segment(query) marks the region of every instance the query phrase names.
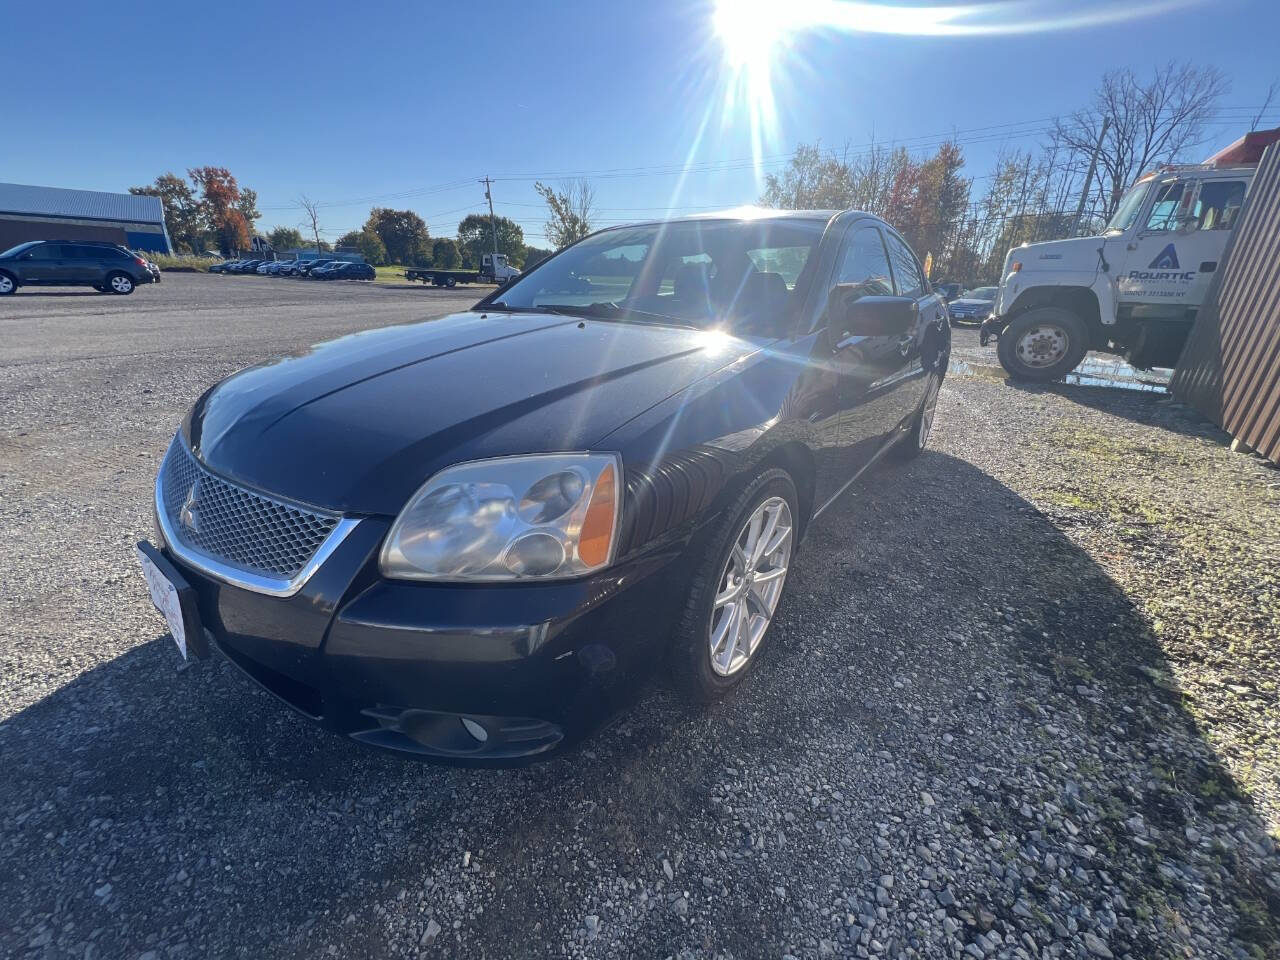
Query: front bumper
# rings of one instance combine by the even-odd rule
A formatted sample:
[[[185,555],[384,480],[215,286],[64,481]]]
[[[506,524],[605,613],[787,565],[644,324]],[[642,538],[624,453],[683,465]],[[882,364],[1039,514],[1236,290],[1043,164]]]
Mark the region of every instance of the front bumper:
[[[985,347],[993,339],[997,339],[1007,325],[1006,319],[993,313],[980,323],[979,332],[980,345]]]
[[[220,581],[164,551],[196,592],[200,620],[210,642],[260,685],[320,726],[365,744],[441,762],[472,765],[508,765],[548,757],[599,727],[632,699],[658,656],[683,604],[670,602],[680,583],[681,551],[670,548],[625,562],[596,577],[560,583],[477,585],[388,581],[378,574],[377,555],[389,523],[368,517],[351,531],[296,595],[272,597]]]

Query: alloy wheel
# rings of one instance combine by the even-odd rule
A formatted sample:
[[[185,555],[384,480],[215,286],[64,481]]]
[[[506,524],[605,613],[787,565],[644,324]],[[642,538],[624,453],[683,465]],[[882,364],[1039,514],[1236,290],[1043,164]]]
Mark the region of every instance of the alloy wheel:
[[[6,275],[0,275],[0,294],[8,294],[14,291],[14,283],[12,279]]]
[[[1057,324],[1040,324],[1027,329],[1018,340],[1016,346],[1016,352],[1019,359],[1030,368],[1043,368],[1050,367],[1061,361],[1068,351],[1070,339],[1068,332]]]
[[[790,508],[785,498],[775,496],[765,500],[756,507],[736,537],[722,573],[713,603],[708,633],[708,645],[712,670],[719,676],[731,676],[746,667],[766,633],[781,595],[791,559],[793,523]]]
[[[122,294],[131,292],[133,285],[132,281],[128,277],[121,275],[115,275],[111,281],[111,286],[114,291]]]

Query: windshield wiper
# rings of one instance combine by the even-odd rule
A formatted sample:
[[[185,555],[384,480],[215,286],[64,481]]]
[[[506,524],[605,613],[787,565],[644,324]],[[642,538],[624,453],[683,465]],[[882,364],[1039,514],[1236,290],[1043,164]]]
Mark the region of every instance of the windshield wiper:
[[[665,315],[622,306],[613,301],[601,301],[585,305],[571,304],[541,304],[536,308],[550,312],[572,316],[582,316],[593,319],[616,320],[662,325],[669,325],[692,329],[699,329],[696,325]]]

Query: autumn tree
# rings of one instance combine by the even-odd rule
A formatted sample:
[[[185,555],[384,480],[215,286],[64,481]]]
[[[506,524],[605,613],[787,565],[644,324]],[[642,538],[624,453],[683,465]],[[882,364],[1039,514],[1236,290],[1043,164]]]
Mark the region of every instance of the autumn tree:
[[[561,249],[585,237],[593,231],[592,220],[594,213],[594,189],[586,178],[566,182],[557,190],[539,181],[535,183],[535,190],[547,204],[548,218],[544,226],[544,234],[556,249]]]
[[[192,169],[187,172],[192,181],[201,192],[201,201],[204,206],[211,228],[215,235],[223,253],[250,248],[249,224],[240,208],[242,200],[240,189],[235,177],[225,168],[207,166]]]
[[[182,252],[197,253],[206,250],[207,238],[210,227],[204,207],[189,183],[181,177],[170,171],[156,177],[153,184],[128,188],[131,194],[158,197],[162,203],[165,222],[174,248]]]

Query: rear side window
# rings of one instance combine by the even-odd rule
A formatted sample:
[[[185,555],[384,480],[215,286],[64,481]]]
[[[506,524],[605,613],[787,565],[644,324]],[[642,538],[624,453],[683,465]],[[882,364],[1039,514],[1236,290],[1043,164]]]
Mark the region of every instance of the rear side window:
[[[919,298],[925,291],[925,283],[921,269],[914,255],[904,242],[892,234],[887,234],[886,239],[893,268],[894,277],[898,295],[904,297]]]
[[[29,256],[33,259],[40,260],[49,260],[62,259],[64,255],[62,246],[58,244],[52,244],[46,243],[35,247],[28,251]]]

